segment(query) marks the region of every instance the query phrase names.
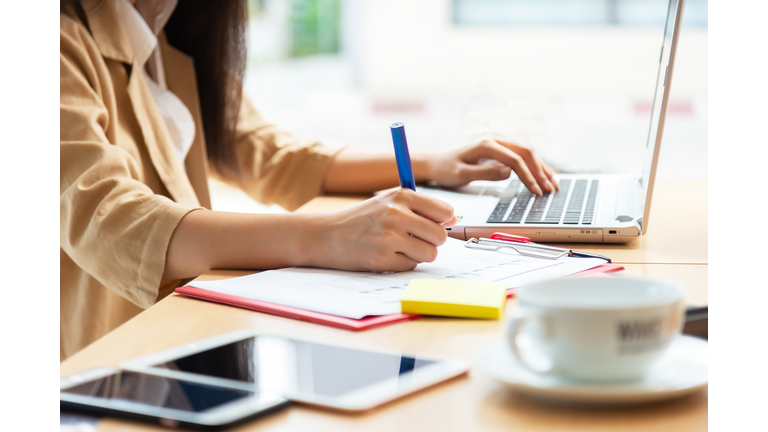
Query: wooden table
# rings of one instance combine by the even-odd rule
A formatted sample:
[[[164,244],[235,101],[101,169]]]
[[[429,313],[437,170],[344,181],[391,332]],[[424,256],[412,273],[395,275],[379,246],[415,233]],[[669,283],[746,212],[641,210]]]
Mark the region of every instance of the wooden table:
[[[237,431],[405,431],[426,430],[497,431],[520,430],[555,431],[706,431],[708,418],[708,399],[706,390],[677,400],[638,406],[611,408],[592,408],[549,405],[527,399],[510,391],[473,368],[470,373],[363,414],[348,415],[297,405],[233,429]],[[63,362],[60,367],[61,376],[100,366],[116,366],[125,360],[230,331],[248,329],[332,343],[339,343],[471,360],[474,352],[482,346],[503,337],[503,321],[463,320],[431,317],[356,333],[178,296],[171,295],[109,334]],[[678,281],[686,286],[688,303],[700,305],[707,304],[707,221],[706,214],[707,180],[661,180],[655,198],[648,235],[627,245],[600,245],[588,248],[611,257],[626,268],[625,274],[665,278]],[[105,418],[99,425],[99,431],[160,431],[165,429],[141,423]],[[337,198],[321,197],[310,202],[299,211],[325,210],[359,202],[360,198]],[[212,279],[249,274],[249,271],[213,271],[200,278]],[[516,300],[510,299],[507,312],[516,308]]]

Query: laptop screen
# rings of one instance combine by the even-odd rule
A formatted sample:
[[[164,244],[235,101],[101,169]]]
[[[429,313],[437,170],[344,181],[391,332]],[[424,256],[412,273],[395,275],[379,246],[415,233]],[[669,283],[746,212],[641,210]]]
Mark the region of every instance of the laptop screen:
[[[682,13],[684,0],[670,0],[668,9],[660,60],[649,131],[643,171],[643,202],[643,220],[642,224],[643,232],[646,230],[656,168],[666,112],[666,100],[669,92],[665,92],[671,83],[671,79],[674,62],[673,54],[676,49],[677,39],[675,33],[679,31],[679,25],[678,12]]]

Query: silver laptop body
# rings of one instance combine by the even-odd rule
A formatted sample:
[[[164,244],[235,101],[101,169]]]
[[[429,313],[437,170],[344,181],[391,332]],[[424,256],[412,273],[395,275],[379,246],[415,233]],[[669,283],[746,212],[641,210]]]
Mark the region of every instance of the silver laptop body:
[[[488,237],[496,231],[528,237],[533,241],[551,242],[628,243],[647,232],[652,196],[670,90],[677,44],[685,0],[670,0],[665,29],[642,177],[618,175],[567,174],[556,175],[562,190],[537,199],[515,178],[499,182],[482,181],[474,182],[456,191],[421,187],[419,192],[439,198],[451,204],[459,221],[455,227],[449,229],[449,236],[465,240],[472,238]]]

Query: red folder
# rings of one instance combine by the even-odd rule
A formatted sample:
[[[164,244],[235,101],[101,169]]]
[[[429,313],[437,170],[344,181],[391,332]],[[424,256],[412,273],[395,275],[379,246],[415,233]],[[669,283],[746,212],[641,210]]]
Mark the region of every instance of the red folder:
[[[396,314],[365,317],[361,319],[356,319],[344,317],[271,303],[215,292],[188,286],[177,287],[175,292],[187,296],[230,305],[276,315],[349,330],[358,331],[404,321],[413,320],[421,315],[409,314]]]
[[[195,298],[239,307],[294,319],[355,331],[359,331],[378,327],[419,318],[422,315],[410,314],[396,314],[365,317],[361,319],[355,319],[317,312],[261,301],[215,292],[189,286],[183,286],[175,289],[176,293]],[[586,276],[593,276],[623,270],[622,266],[614,264],[604,264],[573,275]],[[509,288],[507,297],[512,297],[516,288]]]

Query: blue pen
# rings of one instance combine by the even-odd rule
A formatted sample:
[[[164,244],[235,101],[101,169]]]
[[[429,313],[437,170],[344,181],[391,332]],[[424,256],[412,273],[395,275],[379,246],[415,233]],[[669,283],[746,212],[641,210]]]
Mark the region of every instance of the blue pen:
[[[390,126],[395,152],[396,160],[401,188],[408,188],[416,192],[415,182],[409,153],[405,134],[404,125],[402,122],[396,122]]]

